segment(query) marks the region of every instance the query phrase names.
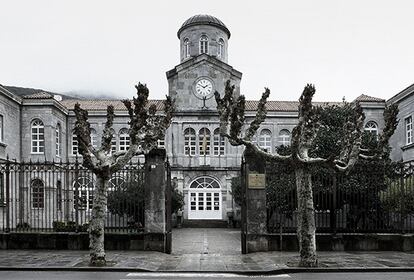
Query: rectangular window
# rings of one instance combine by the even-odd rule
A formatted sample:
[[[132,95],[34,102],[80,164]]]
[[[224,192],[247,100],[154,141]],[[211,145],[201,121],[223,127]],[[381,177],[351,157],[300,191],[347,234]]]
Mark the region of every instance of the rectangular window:
[[[78,145],[77,136],[75,135],[73,135],[72,140],[72,155],[78,155]]]
[[[185,155],[189,155],[194,156],[196,153],[196,136],[191,134],[192,135],[185,135]]]
[[[120,151],[124,151],[128,150],[130,143],[130,139],[129,135],[123,134],[121,136],[120,134],[119,143],[119,149]]]
[[[61,134],[60,127],[59,124],[56,128],[55,133],[55,150],[56,156],[60,157],[61,155]]]
[[[203,156],[206,155],[210,155],[210,136],[209,134],[205,134],[203,135],[199,135],[199,154]]]
[[[165,150],[165,140],[163,139],[159,139],[158,142],[158,148],[164,148]]]
[[[406,144],[408,145],[414,143],[413,130],[413,125],[412,116],[405,118],[405,122],[406,140]]]
[[[224,137],[222,137],[218,134],[214,134],[213,139],[213,152],[215,156],[222,155],[224,155],[225,149],[225,142]]]

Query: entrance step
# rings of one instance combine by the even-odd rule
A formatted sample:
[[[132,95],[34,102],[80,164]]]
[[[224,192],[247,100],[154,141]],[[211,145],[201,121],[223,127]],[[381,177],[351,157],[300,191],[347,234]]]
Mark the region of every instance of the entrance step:
[[[208,220],[198,219],[196,220],[184,220],[182,226],[186,228],[227,228],[228,226],[228,222],[224,220]]]

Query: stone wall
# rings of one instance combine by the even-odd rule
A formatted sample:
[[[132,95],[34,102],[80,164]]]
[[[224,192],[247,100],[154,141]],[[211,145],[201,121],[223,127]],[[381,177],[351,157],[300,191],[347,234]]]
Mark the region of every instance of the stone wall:
[[[18,162],[20,159],[20,140],[19,140],[21,136],[20,132],[21,124],[21,118],[20,113],[21,107],[19,103],[15,100],[10,98],[4,94],[0,94],[0,114],[3,118],[3,139],[0,139],[0,158],[5,159],[8,154],[10,159],[16,159]]]

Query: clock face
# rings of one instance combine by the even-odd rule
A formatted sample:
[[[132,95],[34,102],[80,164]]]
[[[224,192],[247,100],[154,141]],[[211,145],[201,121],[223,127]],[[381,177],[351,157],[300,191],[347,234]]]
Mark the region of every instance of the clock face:
[[[201,79],[196,83],[195,88],[196,94],[201,97],[207,97],[212,93],[213,87],[212,82],[207,79]]]

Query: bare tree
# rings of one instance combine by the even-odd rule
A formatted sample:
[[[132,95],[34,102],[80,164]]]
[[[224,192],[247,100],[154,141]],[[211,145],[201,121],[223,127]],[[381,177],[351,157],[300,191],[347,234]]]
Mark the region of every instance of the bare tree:
[[[220,133],[229,140],[230,144],[236,146],[242,145],[269,160],[288,162],[294,167],[296,183],[298,207],[298,226],[297,231],[300,249],[300,266],[307,267],[317,266],[315,223],[313,196],[312,190],[311,169],[313,165],[323,165],[334,169],[339,172],[347,172],[353,167],[359,158],[371,158],[379,155],[365,154],[371,151],[361,149],[364,115],[359,104],[355,104],[354,114],[348,117],[343,128],[346,135],[341,144],[341,150],[339,156],[333,155],[327,158],[322,158],[314,156],[311,151],[319,130],[324,125],[320,122],[318,111],[322,108],[312,106],[312,99],[315,92],[314,85],[307,84],[299,100],[298,117],[298,124],[292,131],[291,154],[285,155],[263,151],[251,140],[266,117],[266,102],[271,90],[266,88],[259,102],[255,117],[249,125],[242,137],[242,129],[245,124],[245,100],[244,96],[235,97],[233,93],[234,87],[227,81],[224,95],[221,99],[219,92],[215,92],[217,107],[220,118]],[[384,114],[387,123],[379,141],[381,145],[387,144],[396,127],[396,116],[399,109],[395,106],[386,107]]]
[[[152,149],[157,147],[158,140],[164,139],[166,130],[169,126],[171,121],[173,110],[173,105],[171,100],[168,96],[164,103],[164,115],[157,114],[157,109],[155,104],[148,106],[148,101],[149,91],[145,84],[140,83],[136,86],[137,92],[137,98],[134,97],[132,101],[128,100],[123,100],[124,105],[128,111],[130,120],[129,125],[130,147],[125,151],[111,153],[111,143],[113,136],[112,128],[114,117],[114,107],[111,105],[107,107],[107,112],[106,123],[103,132],[100,148],[96,148],[91,144],[90,129],[90,125],[88,121],[88,112],[77,103],[74,108],[76,119],[74,132],[77,137],[79,148],[79,152],[83,159],[83,165],[94,173],[97,178],[97,183],[94,192],[92,214],[89,226],[90,252],[90,264],[96,266],[101,266],[106,264],[104,245],[104,229],[105,211],[107,203],[107,192],[109,180],[111,176],[125,166],[134,156],[147,153]]]

